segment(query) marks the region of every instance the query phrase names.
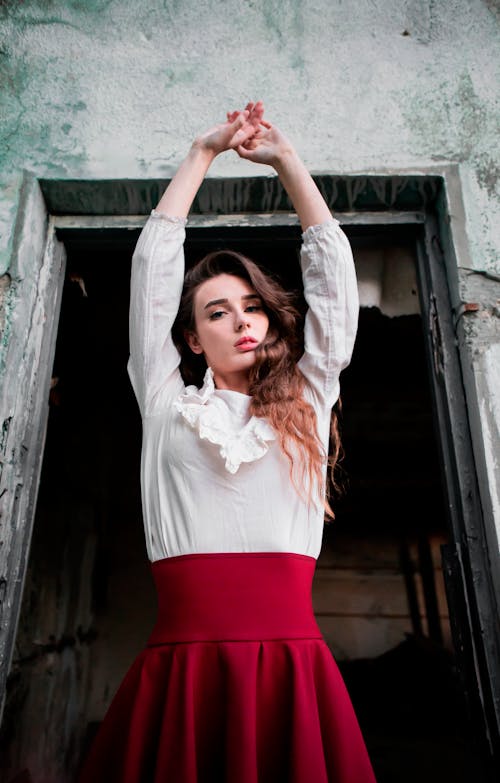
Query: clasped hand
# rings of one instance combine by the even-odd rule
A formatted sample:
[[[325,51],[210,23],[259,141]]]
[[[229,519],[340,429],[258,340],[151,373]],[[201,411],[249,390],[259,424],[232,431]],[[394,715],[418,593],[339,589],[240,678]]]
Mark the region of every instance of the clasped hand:
[[[211,152],[214,156],[229,149],[234,149],[240,157],[254,162],[276,166],[285,155],[293,149],[290,143],[277,127],[272,125],[263,118],[264,108],[262,101],[248,103],[244,111],[228,112],[226,122],[214,126],[195,139],[195,145]]]

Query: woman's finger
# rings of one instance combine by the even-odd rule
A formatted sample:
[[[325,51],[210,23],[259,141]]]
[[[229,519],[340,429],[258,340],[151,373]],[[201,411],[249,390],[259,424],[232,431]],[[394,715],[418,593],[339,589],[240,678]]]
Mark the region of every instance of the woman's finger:
[[[261,122],[263,115],[264,111],[264,107],[261,101],[255,104],[253,109],[250,115],[249,120],[251,122],[255,125],[257,125]]]
[[[253,137],[251,137],[246,140],[243,145],[247,150],[252,150],[256,149],[259,145],[258,142],[255,141]]]
[[[253,130],[250,125],[250,128],[243,128],[237,131],[230,140],[229,145],[232,149],[243,145],[247,145],[252,134]]]
[[[248,117],[248,112],[245,110],[241,112],[237,112],[235,118],[231,124],[234,128],[235,131],[243,126]]]
[[[261,101],[259,101],[255,104],[254,109],[254,113],[257,117],[262,118],[264,114],[264,103]]]
[[[239,156],[243,158],[247,159],[251,158],[251,152],[246,149],[243,145],[238,145],[235,149]]]

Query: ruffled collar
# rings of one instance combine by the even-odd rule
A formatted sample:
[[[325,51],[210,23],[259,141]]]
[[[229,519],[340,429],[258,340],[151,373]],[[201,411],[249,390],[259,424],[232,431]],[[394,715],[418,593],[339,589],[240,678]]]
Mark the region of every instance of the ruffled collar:
[[[243,462],[252,462],[262,457],[269,449],[268,443],[276,439],[275,432],[266,420],[252,415],[243,426],[240,417],[236,416],[222,397],[217,396],[212,369],[209,367],[205,373],[203,385],[200,390],[194,385],[186,387],[185,391],[175,400],[174,407],[198,433],[199,437],[219,446],[219,452],[225,463],[225,469],[233,475]]]

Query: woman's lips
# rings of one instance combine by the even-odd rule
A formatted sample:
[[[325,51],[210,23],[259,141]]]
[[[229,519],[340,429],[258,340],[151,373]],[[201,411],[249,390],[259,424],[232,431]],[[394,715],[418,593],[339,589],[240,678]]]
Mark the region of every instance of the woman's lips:
[[[244,351],[253,350],[256,346],[258,344],[256,339],[251,337],[243,337],[235,343],[235,347],[240,351]]]

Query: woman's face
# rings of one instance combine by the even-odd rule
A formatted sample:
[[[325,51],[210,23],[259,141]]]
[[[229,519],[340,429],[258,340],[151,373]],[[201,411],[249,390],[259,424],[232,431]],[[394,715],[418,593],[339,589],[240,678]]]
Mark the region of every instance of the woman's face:
[[[202,283],[196,291],[194,299],[195,331],[186,333],[186,339],[191,349],[198,354],[204,353],[207,364],[213,369],[216,385],[220,388],[229,388],[240,385],[241,378],[248,378],[248,372],[255,360],[255,348],[265,339],[270,321],[263,308],[262,301],[249,282],[241,278],[227,274],[221,274]]]

